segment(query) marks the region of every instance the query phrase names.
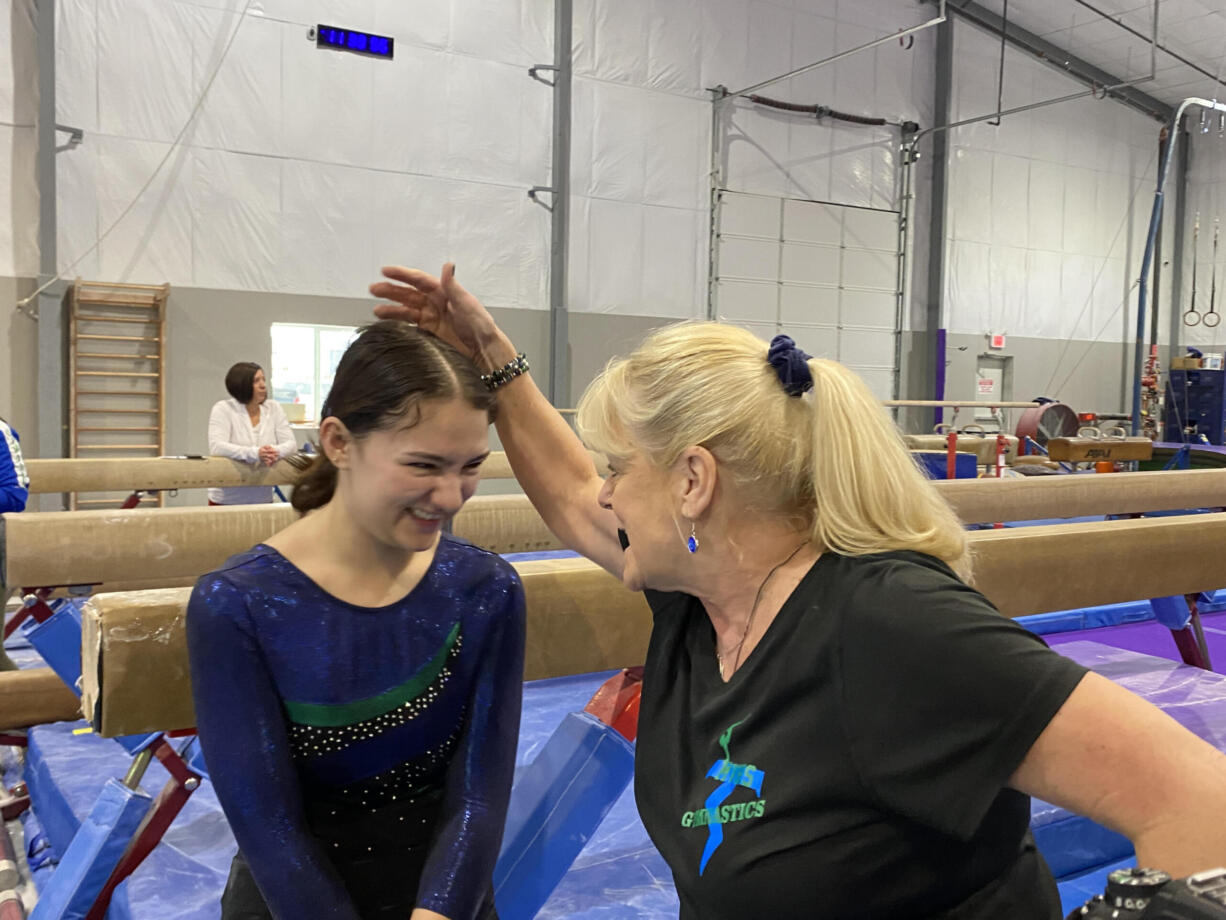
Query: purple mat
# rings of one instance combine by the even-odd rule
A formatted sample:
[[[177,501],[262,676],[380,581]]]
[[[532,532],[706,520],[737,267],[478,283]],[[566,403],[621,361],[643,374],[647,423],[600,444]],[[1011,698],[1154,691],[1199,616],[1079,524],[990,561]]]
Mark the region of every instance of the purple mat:
[[[1170,630],[1153,621],[1044,635],[1045,639],[1051,647],[1064,653],[1066,644],[1088,640],[1103,643],[1117,648],[1176,661],[1181,660]],[[1200,615],[1213,670],[1221,674],[1226,674],[1226,611]]]

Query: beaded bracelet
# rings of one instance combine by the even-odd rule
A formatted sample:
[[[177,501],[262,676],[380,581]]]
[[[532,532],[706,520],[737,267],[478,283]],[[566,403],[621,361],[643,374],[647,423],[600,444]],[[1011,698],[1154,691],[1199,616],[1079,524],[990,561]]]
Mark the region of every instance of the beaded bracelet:
[[[489,374],[481,375],[481,380],[489,390],[493,391],[506,384],[516,377],[531,369],[524,353],[519,353],[512,360],[502,367],[494,370]]]

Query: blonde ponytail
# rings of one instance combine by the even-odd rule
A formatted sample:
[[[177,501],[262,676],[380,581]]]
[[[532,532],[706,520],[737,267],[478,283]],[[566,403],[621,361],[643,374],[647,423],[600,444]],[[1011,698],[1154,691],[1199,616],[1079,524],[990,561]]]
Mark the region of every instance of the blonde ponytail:
[[[962,578],[969,581],[971,568],[965,531],[960,521],[914,462],[894,421],[860,378],[838,362],[814,358],[808,362],[815,386],[810,396],[814,419],[812,434],[813,486],[816,507],[812,534],[817,544],[849,556],[904,549],[920,552],[942,559]]]
[[[964,578],[969,576],[966,538],[961,523],[911,459],[896,425],[860,378],[834,360],[808,359],[814,389],[800,397],[790,355],[785,373],[769,364],[767,345],[747,330],[724,323],[681,323],[656,330],[629,356],[612,361],[581,398],[575,426],[589,447],[615,457],[641,452],[658,468],[667,468],[687,445],[704,445],[715,455],[750,511],[788,516],[800,529],[811,528],[816,544],[847,556],[906,549],[937,556]]]

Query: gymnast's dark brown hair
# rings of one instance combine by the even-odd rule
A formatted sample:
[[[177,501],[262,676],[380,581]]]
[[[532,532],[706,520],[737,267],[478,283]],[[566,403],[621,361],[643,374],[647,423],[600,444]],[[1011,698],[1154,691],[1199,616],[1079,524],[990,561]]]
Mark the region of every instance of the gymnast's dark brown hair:
[[[462,399],[472,407],[486,412],[492,424],[496,414],[495,395],[486,388],[473,364],[449,344],[402,321],[383,320],[364,327],[342,356],[329,394],[321,409],[320,418],[334,417],[341,421],[356,440],[410,417],[414,425],[419,420],[421,402],[435,399]],[[292,496],[292,507],[303,513],[327,504],[335,492],[338,470],[322,452],[297,481]]]
[[[256,373],[263,369],[258,364],[251,362],[240,362],[233,365],[226,374],[225,381],[225,387],[232,397],[242,404],[249,404],[253,397],[253,386]]]

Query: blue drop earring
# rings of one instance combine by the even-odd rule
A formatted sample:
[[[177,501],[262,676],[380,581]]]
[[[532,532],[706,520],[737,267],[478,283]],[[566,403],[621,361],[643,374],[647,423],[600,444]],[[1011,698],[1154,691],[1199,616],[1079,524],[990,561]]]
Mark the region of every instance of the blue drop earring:
[[[694,522],[691,522],[691,533],[686,542],[689,553],[694,554],[698,550],[699,542],[696,536],[696,526]]]

